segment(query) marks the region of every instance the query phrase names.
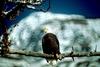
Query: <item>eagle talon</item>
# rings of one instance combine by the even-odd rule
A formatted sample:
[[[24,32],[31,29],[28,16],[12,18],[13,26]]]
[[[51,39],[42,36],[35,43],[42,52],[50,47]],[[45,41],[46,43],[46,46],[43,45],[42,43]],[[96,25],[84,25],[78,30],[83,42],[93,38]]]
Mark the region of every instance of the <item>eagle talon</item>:
[[[60,54],[59,56],[59,60],[61,60],[65,57],[64,56]]]
[[[58,56],[60,55],[56,54],[57,59],[60,57]]]

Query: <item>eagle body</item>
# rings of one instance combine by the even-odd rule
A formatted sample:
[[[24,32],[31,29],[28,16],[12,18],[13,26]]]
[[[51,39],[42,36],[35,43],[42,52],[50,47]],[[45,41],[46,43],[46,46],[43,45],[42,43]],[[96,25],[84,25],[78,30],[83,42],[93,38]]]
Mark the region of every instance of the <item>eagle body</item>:
[[[52,33],[49,33],[45,34],[42,40],[42,44],[43,52],[46,54],[50,54],[54,55],[54,59],[51,60],[57,60],[57,56],[60,54],[59,43],[58,39],[57,39],[56,35],[55,35]],[[52,59],[46,58],[47,62],[50,62],[48,61]]]

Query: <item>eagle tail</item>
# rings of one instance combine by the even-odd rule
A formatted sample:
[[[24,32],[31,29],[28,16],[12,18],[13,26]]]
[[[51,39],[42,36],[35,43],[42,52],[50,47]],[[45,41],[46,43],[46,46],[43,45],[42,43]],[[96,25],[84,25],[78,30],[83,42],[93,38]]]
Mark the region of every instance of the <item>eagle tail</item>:
[[[46,59],[46,60],[50,65],[55,66],[57,64],[58,58],[58,54],[54,53],[54,59]]]
[[[55,67],[57,63],[57,61],[53,59],[48,59],[48,63],[53,67]]]

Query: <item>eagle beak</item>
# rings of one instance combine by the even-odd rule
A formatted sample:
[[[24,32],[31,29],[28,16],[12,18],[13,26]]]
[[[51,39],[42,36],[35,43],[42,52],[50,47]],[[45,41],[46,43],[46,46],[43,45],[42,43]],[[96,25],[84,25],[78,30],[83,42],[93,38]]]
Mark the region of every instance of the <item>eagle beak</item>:
[[[48,32],[48,28],[46,26],[44,29],[45,34],[46,33]]]

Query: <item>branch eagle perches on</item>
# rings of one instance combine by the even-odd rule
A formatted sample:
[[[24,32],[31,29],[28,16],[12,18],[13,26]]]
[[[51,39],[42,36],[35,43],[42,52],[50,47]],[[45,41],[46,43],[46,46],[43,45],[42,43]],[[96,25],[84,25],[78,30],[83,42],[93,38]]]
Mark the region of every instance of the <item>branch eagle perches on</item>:
[[[8,54],[7,53],[8,56],[12,54],[17,55],[31,56],[34,57],[47,58],[54,58],[54,55],[45,54],[37,52],[29,51],[27,51],[23,50],[25,51],[21,50],[10,50]],[[62,59],[68,57],[85,57],[96,56],[100,56],[100,52],[66,52],[68,53],[63,53],[58,56],[58,59]]]

